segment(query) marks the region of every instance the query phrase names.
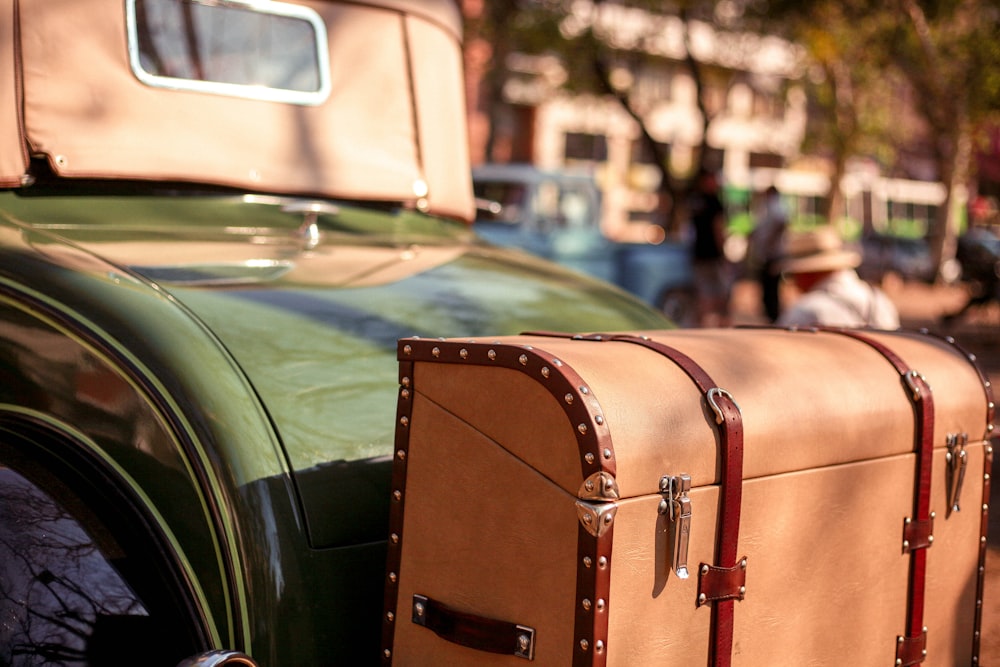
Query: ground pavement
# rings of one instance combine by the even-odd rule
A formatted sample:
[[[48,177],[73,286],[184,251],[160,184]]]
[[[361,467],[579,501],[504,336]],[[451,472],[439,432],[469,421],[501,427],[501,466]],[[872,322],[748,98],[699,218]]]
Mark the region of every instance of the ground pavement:
[[[976,355],[978,363],[991,379],[996,396],[1000,399],[1000,304],[991,304],[987,307],[972,311],[956,321],[946,322],[941,319],[943,315],[957,311],[966,300],[968,294],[960,287],[945,287],[895,281],[883,286],[886,292],[898,307],[903,328],[928,329],[934,332],[953,336],[962,347]],[[1000,484],[993,482],[990,514],[981,651],[980,665],[1000,665],[1000,502]],[[739,281],[734,288],[732,304],[733,324],[758,324],[764,322],[757,285],[748,281]],[[781,294],[784,302],[791,303],[796,296],[791,288]],[[1000,462],[994,459],[994,472],[1000,472]],[[1000,447],[1000,439],[996,439],[996,445]]]

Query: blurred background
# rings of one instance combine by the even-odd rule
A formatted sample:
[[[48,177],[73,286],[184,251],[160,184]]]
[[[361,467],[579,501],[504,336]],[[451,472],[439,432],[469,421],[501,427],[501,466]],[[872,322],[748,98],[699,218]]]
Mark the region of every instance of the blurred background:
[[[719,173],[728,214],[732,258],[738,261],[757,201],[768,186],[776,185],[790,207],[792,227],[836,224],[847,240],[865,243],[869,257],[865,277],[879,279],[888,271],[928,282],[958,280],[957,240],[972,223],[996,224],[1000,177],[1000,8],[995,0],[739,0],[666,2],[635,0],[461,0],[466,23],[465,57],[472,165],[514,162],[591,174],[601,193],[601,226],[608,237],[620,241],[655,241],[682,237],[685,232],[685,202],[695,174],[702,167]]]

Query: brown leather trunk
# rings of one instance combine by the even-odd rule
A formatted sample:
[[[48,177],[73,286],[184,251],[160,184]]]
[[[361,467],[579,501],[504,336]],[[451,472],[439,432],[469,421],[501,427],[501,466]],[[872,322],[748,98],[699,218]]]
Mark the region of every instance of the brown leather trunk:
[[[746,665],[977,665],[994,402],[989,384],[972,360],[951,341],[920,333],[754,329],[679,331],[579,337],[538,334],[490,340],[400,340],[400,388],[382,658],[400,665],[518,665],[528,660],[547,665]]]

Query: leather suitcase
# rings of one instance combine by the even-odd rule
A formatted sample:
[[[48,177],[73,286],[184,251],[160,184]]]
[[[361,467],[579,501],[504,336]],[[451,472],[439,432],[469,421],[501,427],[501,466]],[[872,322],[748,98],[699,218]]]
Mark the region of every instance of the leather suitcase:
[[[726,329],[569,336],[541,333],[490,340],[400,340],[400,387],[383,628],[383,662],[404,665],[666,665],[977,665],[986,540],[993,403],[989,381],[954,341],[924,333],[833,330]]]

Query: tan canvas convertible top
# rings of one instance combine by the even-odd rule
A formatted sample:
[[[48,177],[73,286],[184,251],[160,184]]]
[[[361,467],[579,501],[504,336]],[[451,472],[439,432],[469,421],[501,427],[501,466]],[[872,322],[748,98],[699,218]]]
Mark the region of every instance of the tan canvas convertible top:
[[[0,185],[13,188],[25,183],[30,157],[43,157],[57,175],[71,178],[130,179],[205,183],[269,193],[411,203],[433,213],[469,220],[473,215],[460,50],[461,20],[453,0],[294,0],[249,2],[185,0],[186,4],[238,8],[289,8],[318,17],[328,53],[328,74],[322,90],[305,103],[222,94],[214,91],[151,84],[137,75],[129,20],[137,4],[153,0],[0,0]]]

